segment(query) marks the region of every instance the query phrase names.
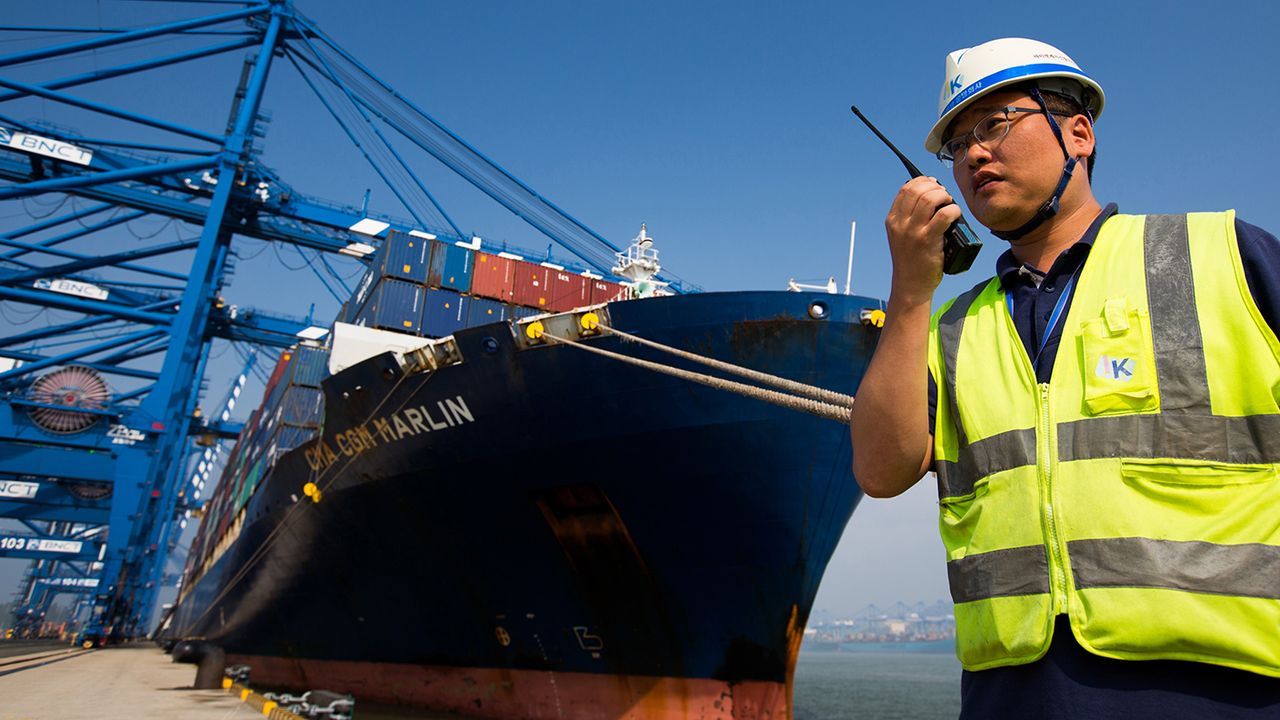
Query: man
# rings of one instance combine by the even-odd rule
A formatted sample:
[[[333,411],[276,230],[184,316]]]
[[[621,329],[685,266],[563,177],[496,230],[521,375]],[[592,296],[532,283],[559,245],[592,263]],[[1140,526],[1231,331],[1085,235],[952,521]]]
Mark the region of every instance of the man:
[[[1128,217],[1098,203],[1089,185],[1097,144],[1093,126],[1104,105],[1102,88],[1061,51],[1044,43],[1009,37],[950,54],[937,121],[925,143],[951,170],[972,216],[1011,246],[997,261],[997,275],[929,315],[942,272],[942,235],[962,213],[935,178],[914,178],[901,189],[885,221],[893,263],[891,294],[879,346],[858,392],[852,422],[855,476],[868,496],[889,497],[902,493],[933,468],[938,474],[940,522],[957,622],[957,651],[963,665],[962,718],[1079,718],[1280,717],[1280,344],[1275,329],[1280,326],[1280,241],[1228,213]]]

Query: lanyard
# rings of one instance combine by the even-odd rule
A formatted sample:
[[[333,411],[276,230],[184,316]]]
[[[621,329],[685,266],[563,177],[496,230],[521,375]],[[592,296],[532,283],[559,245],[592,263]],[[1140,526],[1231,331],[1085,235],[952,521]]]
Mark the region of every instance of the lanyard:
[[[1032,359],[1033,369],[1037,371],[1041,355],[1050,336],[1061,320],[1067,301],[1070,296],[1075,279],[1084,263],[1081,263],[1069,278],[1056,302],[1034,356]],[[1014,301],[1012,292],[1006,292],[1006,300],[1010,318],[1014,318]]]

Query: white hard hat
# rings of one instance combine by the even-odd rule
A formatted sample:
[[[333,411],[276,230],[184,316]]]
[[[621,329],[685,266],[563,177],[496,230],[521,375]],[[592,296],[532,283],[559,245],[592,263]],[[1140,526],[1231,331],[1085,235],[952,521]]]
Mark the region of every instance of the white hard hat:
[[[1097,119],[1104,105],[1104,94],[1100,85],[1082,71],[1070,57],[1056,48],[1043,42],[1021,38],[1001,38],[950,53],[946,60],[946,72],[939,100],[939,117],[926,138],[927,151],[935,153],[940,149],[943,134],[953,118],[974,101],[997,89],[1034,79],[1042,90],[1074,97]]]

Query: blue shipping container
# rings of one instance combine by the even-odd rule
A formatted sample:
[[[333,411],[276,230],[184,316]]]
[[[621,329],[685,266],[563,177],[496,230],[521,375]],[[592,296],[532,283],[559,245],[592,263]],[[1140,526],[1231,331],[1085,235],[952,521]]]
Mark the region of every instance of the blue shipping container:
[[[311,427],[302,427],[290,425],[282,425],[277,431],[274,438],[274,457],[278,457],[288,451],[298,447],[315,437],[316,429]]]
[[[434,240],[427,280],[427,284],[434,288],[448,288],[464,293],[469,292],[474,264],[474,250],[453,244]]]
[[[424,313],[423,334],[430,337],[442,337],[450,335],[459,329],[467,326],[468,314],[467,307],[476,300],[448,289],[428,289],[427,293],[426,308]]]
[[[319,387],[322,380],[328,376],[328,352],[325,348],[304,345],[300,345],[292,350],[293,358],[285,378],[290,384],[314,387]]]
[[[417,237],[393,230],[384,241],[381,247],[373,257],[370,268],[381,277],[393,277],[412,281],[420,284],[426,281],[431,252],[432,240]]]
[[[354,324],[412,334],[420,334],[422,321],[423,305],[426,289],[419,285],[396,279],[384,279],[379,281],[354,319]]]
[[[512,310],[511,306],[496,300],[486,298],[470,297],[467,305],[466,326],[470,327],[512,319]]]
[[[276,424],[280,423],[297,426],[309,426],[314,427],[320,425],[323,418],[323,392],[318,388],[299,386],[289,386],[285,393],[277,413],[278,420]]]

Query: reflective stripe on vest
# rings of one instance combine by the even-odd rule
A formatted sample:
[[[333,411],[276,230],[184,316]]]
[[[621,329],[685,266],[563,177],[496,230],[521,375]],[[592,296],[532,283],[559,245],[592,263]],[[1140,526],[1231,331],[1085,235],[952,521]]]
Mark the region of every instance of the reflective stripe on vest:
[[[1268,415],[1233,417],[1165,413],[1160,415],[1126,415],[1091,418],[1058,425],[1059,461],[1066,461],[1113,457],[1152,458],[1183,458],[1237,464],[1280,463],[1280,416]]]
[[[1224,545],[1202,542],[1180,542],[1133,538],[1077,540],[1068,544],[1077,588],[1124,587],[1163,588],[1193,592],[1280,599],[1280,547],[1260,544]],[[992,598],[1050,592],[1046,551],[1042,545],[992,551],[948,562],[948,577],[953,601],[959,603]]]
[[[961,603],[997,597],[1050,593],[1046,550],[1042,544],[991,551],[948,562],[947,566],[950,589],[954,602]]]
[[[1280,599],[1280,547],[1260,544],[1224,545],[1204,542],[1170,541],[1141,538],[1115,538],[1072,541],[1069,545],[1077,588],[1128,587],[1163,588],[1190,592],[1274,599]]]
[[[1210,414],[1210,402],[1204,353],[1196,306],[1186,215],[1155,215],[1147,216],[1144,229],[1144,254],[1146,261],[1146,279],[1152,336],[1161,394],[1161,407],[1164,412],[1180,411]]]

